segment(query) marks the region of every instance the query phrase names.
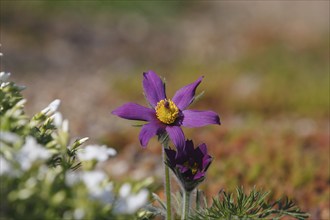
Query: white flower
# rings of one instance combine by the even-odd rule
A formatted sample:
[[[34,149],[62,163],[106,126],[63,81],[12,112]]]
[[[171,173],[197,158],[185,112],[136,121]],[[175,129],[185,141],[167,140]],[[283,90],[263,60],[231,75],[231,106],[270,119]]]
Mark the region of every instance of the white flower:
[[[122,185],[119,191],[119,196],[122,198],[127,198],[129,195],[131,191],[131,185],[127,183],[126,183]]]
[[[0,140],[8,143],[15,143],[19,141],[20,139],[20,137],[16,134],[11,132],[1,131],[0,132]]]
[[[103,171],[87,171],[83,172],[67,172],[66,174],[65,181],[66,185],[67,185],[71,187],[76,184],[82,181],[86,187],[90,195],[93,199],[95,199],[99,200],[104,203],[112,203],[114,199],[114,196],[112,192],[113,188],[113,184],[111,182],[107,182],[108,177],[107,176]]]
[[[48,106],[41,111],[41,113],[47,115],[45,116],[49,116],[56,112],[59,107],[61,101],[59,99],[55,99],[55,100],[51,102]]]
[[[84,209],[80,208],[76,208],[74,211],[73,215],[75,220],[80,220],[84,218],[85,214],[85,213]]]
[[[77,183],[81,181],[81,173],[79,172],[74,172],[69,170],[69,171],[66,172],[65,177],[65,181],[66,185],[71,187]]]
[[[9,162],[4,158],[0,155],[0,176],[4,175],[5,174],[9,174],[11,172],[12,168]]]
[[[48,169],[50,169],[47,165],[43,164],[40,166],[39,167],[38,174],[36,176],[38,180],[43,180],[47,174],[48,174],[50,170]],[[53,171],[52,169],[51,171]]]
[[[40,160],[47,160],[51,155],[50,151],[49,151],[43,146],[37,143],[37,142],[33,137],[29,136],[26,139],[25,143],[21,149],[20,150],[15,156],[15,158],[19,163],[20,164],[22,169],[25,170],[31,169],[30,168],[35,161]]]
[[[102,171],[89,171],[87,172],[83,172],[82,175],[82,180],[86,186],[92,198],[98,199],[99,200],[105,203],[112,203],[114,198],[113,193],[112,195],[113,185],[114,184],[110,183],[103,182],[107,180],[107,175]]]
[[[53,115],[49,118],[53,119],[53,122],[56,128],[60,128],[62,127],[63,119],[62,114],[59,112],[55,112],[54,115]]]
[[[117,152],[116,151],[116,150],[112,148],[108,148],[107,146],[103,145],[104,146],[93,145],[89,145],[79,151],[77,153],[78,158],[82,161],[86,161],[95,160],[99,162],[102,162],[107,160],[109,156],[115,156]]]
[[[55,126],[55,127],[65,132],[68,132],[69,128],[69,123],[67,119],[65,119],[63,120],[62,114],[60,112],[56,112],[51,116],[49,117],[54,120],[53,121],[53,122]],[[43,112],[45,110],[44,108]],[[46,114],[48,114],[47,112]]]
[[[24,107],[24,104],[28,101],[25,99],[23,99],[18,102],[16,104],[17,107]]]
[[[3,88],[10,84],[10,82],[4,82],[0,83],[0,88]]]
[[[66,118],[64,121],[63,119],[62,126],[62,131],[67,132],[69,131],[69,122]]]
[[[9,73],[4,72],[0,72],[0,81],[5,82],[7,82],[7,80],[10,76],[12,74],[8,72]]]
[[[132,195],[127,198],[127,213],[133,213],[135,212],[142,207],[148,202],[148,198],[149,194],[148,190],[144,189],[142,189],[136,194]]]
[[[148,199],[149,192],[145,189],[141,189],[137,194],[131,194],[131,185],[127,183],[120,188],[118,201],[115,207],[115,212],[121,214],[132,214],[142,207],[147,203]]]
[[[87,171],[82,173],[82,180],[85,184],[90,192],[96,195],[96,194],[100,194],[100,193],[102,190],[101,184],[105,179],[106,181],[107,175],[102,171]]]

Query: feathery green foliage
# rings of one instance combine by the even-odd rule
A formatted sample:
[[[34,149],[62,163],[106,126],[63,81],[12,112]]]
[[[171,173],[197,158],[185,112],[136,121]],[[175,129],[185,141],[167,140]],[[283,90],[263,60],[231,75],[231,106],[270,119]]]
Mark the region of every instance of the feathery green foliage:
[[[212,205],[209,207],[205,207],[197,209],[196,212],[191,215],[188,219],[195,220],[204,220],[227,219],[279,219],[285,216],[289,216],[298,219],[307,219],[310,215],[301,211],[292,201],[287,198],[281,199],[274,202],[269,202],[265,200],[270,192],[265,192],[259,191],[254,188],[249,194],[245,194],[243,190],[243,186],[236,189],[236,194],[232,193],[227,193],[223,190],[220,191],[218,197],[212,199]],[[206,204],[205,196],[203,199],[199,198],[198,199],[197,203],[200,208],[203,204],[202,203]]]

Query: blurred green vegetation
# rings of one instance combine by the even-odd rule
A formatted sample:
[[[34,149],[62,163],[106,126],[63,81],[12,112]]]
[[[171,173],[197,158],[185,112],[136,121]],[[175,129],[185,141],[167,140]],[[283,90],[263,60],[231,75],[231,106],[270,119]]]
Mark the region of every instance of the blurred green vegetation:
[[[181,0],[175,1],[147,1],[149,0],[135,1],[126,0],[122,1],[86,0],[77,1],[75,0],[66,0],[54,1],[50,0],[40,1],[29,1],[19,0],[17,1],[3,0],[1,4],[8,10],[12,11],[21,10],[27,7],[33,11],[37,14],[41,14],[45,16],[52,16],[55,14],[72,13],[74,9],[74,13],[88,13],[92,19],[94,15],[104,14],[108,16],[113,14],[118,15],[136,12],[142,13],[154,19],[166,17],[177,14],[181,11],[188,5],[192,5],[193,3],[189,3],[185,1]]]
[[[214,108],[220,112],[234,114],[256,115],[268,117],[285,114],[293,116],[303,117],[324,118],[329,116],[329,53],[329,43],[326,35],[318,45],[311,45],[307,48],[296,50],[281,42],[269,42],[260,49],[251,48],[239,59],[232,62],[221,63],[219,67],[215,62],[209,66],[199,65],[195,66],[193,61],[186,61],[184,59],[170,73],[166,73],[170,94],[174,95],[175,90],[195,80],[203,74],[205,77],[199,89],[206,91],[202,100],[202,105]],[[119,95],[127,100],[134,100],[139,99],[143,102],[142,89],[141,81],[133,80],[131,76],[119,77],[118,76],[113,84],[118,91]],[[142,80],[142,73],[139,79]],[[158,74],[162,75],[161,70]]]

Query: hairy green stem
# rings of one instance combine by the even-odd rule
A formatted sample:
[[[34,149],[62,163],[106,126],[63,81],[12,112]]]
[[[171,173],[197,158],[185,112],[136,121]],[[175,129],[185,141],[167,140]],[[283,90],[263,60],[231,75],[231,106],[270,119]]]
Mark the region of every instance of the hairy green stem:
[[[190,198],[191,192],[189,192],[185,190],[183,190],[183,210],[181,218],[181,220],[187,220],[188,218],[189,213],[190,209]]]
[[[196,210],[199,210],[200,208],[200,193],[198,189],[197,188],[195,189],[196,195]]]
[[[163,159],[165,171],[165,178],[164,183],[165,187],[166,203],[167,216],[166,218],[167,220],[171,220],[172,219],[171,206],[171,195],[170,176],[170,172],[168,167],[165,163],[166,158],[165,149],[166,148],[168,147],[167,144],[166,140],[162,147],[163,149]]]

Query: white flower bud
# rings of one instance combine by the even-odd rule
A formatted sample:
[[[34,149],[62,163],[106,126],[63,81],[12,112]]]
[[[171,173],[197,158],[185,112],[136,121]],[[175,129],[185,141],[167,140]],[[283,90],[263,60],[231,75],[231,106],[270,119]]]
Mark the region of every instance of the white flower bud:
[[[79,145],[83,144],[84,143],[88,140],[89,140],[89,137],[83,137],[85,138],[80,138],[82,139],[78,140]]]
[[[103,162],[107,160],[109,157],[110,156],[114,156],[117,154],[116,150],[112,148],[108,148],[107,146],[103,145],[104,146],[93,145],[89,145],[79,151],[77,153],[78,158],[82,161],[86,161],[95,160],[99,162]]]
[[[55,114],[50,117],[53,121],[54,124],[56,128],[61,128],[63,120],[62,115],[60,112],[55,112]]]
[[[41,113],[46,115],[49,116],[56,112],[59,106],[61,101],[59,99],[55,99],[54,101],[50,103],[47,107],[42,110]]]
[[[24,99],[20,100],[20,101],[16,103],[16,106],[24,106],[24,104],[28,101],[25,99]]]
[[[9,73],[4,72],[0,72],[0,81],[6,82],[9,77],[10,77],[11,73],[7,72]]]
[[[66,118],[64,121],[63,119],[62,126],[62,131],[67,132],[69,131],[69,122]]]

